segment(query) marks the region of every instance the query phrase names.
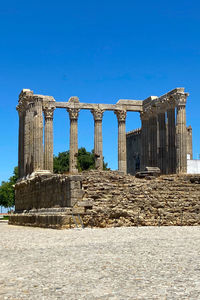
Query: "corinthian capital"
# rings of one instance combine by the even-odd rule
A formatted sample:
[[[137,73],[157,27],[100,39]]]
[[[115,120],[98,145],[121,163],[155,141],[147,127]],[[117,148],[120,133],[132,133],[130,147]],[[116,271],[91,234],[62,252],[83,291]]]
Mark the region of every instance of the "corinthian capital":
[[[178,93],[172,96],[175,102],[176,106],[185,106],[186,104],[187,98],[189,94],[187,93]]]
[[[92,109],[91,112],[93,115],[95,121],[102,121],[103,115],[104,110],[99,108],[95,109]]]
[[[125,122],[126,118],[126,112],[127,114],[126,110],[115,110],[114,112],[116,115],[119,123],[120,122]]]
[[[78,118],[79,113],[80,109],[76,108],[67,108],[67,110],[69,113],[70,120],[77,120]]]
[[[48,120],[52,120],[53,119],[53,115],[55,107],[51,106],[48,106],[43,108],[44,113],[45,121]]]

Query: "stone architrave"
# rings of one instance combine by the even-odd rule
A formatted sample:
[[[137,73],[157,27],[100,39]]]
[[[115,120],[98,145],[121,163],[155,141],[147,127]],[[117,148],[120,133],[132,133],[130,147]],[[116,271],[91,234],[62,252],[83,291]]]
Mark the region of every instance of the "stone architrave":
[[[102,133],[102,122],[103,114],[104,110],[99,108],[98,109],[94,109],[90,111],[92,112],[94,119],[94,146],[95,164],[95,168],[101,170],[103,170],[103,152]]]
[[[117,117],[118,121],[118,170],[123,173],[126,174],[127,172],[126,151],[126,124],[125,126],[126,118],[126,110],[115,110],[115,113]]]
[[[74,108],[68,108],[67,111],[69,112],[70,122],[70,147],[69,166],[69,172],[72,174],[77,174],[78,172],[77,164],[78,148],[78,116],[80,109]]]
[[[55,107],[53,106],[48,105],[43,108],[45,121],[45,125],[44,142],[44,170],[47,170],[53,173],[53,116]]]
[[[34,102],[34,109],[33,128],[33,150],[34,148],[33,155],[33,171],[35,172],[39,171],[44,170],[44,160],[43,141],[43,111],[42,107],[43,103],[43,98],[36,95],[35,95],[33,100]]]
[[[176,136],[175,117],[175,103],[172,97],[171,96],[168,100],[167,117],[168,121],[167,124],[168,128],[167,132],[168,136],[168,160],[167,158],[168,164],[168,174],[172,174],[176,173]]]
[[[186,173],[187,171],[187,141],[186,120],[186,109],[185,111],[187,96],[189,95],[186,93],[178,94],[177,93],[174,97],[176,102],[177,111],[176,124],[176,173]]]
[[[149,117],[147,112],[141,112],[140,115],[142,127],[141,125],[141,153],[140,170],[142,171],[144,170],[147,165],[148,167],[149,161],[149,156],[148,145],[149,147],[148,140],[148,133]]]

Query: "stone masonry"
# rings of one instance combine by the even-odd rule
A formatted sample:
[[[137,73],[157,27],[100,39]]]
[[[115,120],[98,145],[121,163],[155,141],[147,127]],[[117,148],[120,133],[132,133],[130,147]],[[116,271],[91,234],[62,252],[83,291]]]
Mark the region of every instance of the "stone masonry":
[[[157,178],[149,177],[145,179],[139,179],[129,175],[121,175],[115,171],[91,171],[82,173],[81,182],[79,177],[76,192],[76,200],[71,208],[66,206],[64,199],[70,199],[63,197],[68,190],[69,179],[62,175],[58,178],[50,178],[51,184],[47,184],[49,179],[44,179],[38,178],[37,181],[40,187],[30,182],[26,188],[26,193],[31,193],[26,203],[18,207],[30,209],[10,217],[10,224],[38,226],[56,228],[67,228],[76,227],[74,220],[75,217],[80,226],[78,215],[80,216],[85,227],[142,226],[152,226],[163,225],[167,226],[180,225],[200,225],[200,177],[192,175],[163,175]],[[30,198],[35,199],[39,201],[32,205],[32,209],[28,206],[31,200]],[[45,196],[44,193],[48,189],[48,195],[53,192],[57,198]],[[19,199],[24,199],[23,195],[19,195]],[[37,190],[32,193],[32,187]],[[23,194],[24,189],[20,188]]]
[[[9,224],[38,226],[56,228],[67,228],[77,226],[77,222],[85,226],[107,227],[111,226],[162,225],[186,224],[195,225],[199,224],[199,179],[186,177],[187,145],[186,116],[185,112],[186,100],[188,95],[183,88],[177,88],[160,97],[150,97],[144,100],[135,100],[121,99],[115,104],[99,104],[81,103],[78,97],[73,96],[66,102],[57,102],[52,96],[36,95],[30,90],[22,90],[17,108],[19,115],[19,154],[18,158],[19,180],[15,186],[16,206],[15,214],[10,217]],[[147,167],[160,167],[162,173],[172,174],[176,172],[180,176],[164,177],[154,179],[150,176],[146,179],[138,179],[127,175],[126,119],[127,111],[139,112],[141,117],[141,142],[140,171]],[[70,143],[69,176],[53,174],[53,121],[54,109],[63,108],[69,113],[70,121]],[[81,109],[90,110],[94,118],[94,143],[95,165],[96,171],[84,172],[79,176],[77,166],[78,144],[78,116]],[[107,109],[115,112],[118,122],[118,172],[103,172],[103,149],[102,128],[103,114]]]
[[[94,118],[94,141],[95,163],[96,169],[102,170],[103,166],[103,151],[102,126],[103,112],[107,110],[113,111],[116,115],[118,122],[118,169],[122,174],[127,174],[126,141],[126,115],[128,111],[139,112],[141,119],[141,153],[140,170],[144,170],[145,166],[154,167],[159,167],[162,173],[172,174],[175,173],[179,174],[186,173],[187,157],[187,142],[186,119],[185,107],[188,94],[184,92],[184,88],[177,88],[159,97],[152,96],[144,100],[133,100],[121,99],[115,104],[99,104],[81,103],[78,97],[70,97],[69,102],[56,102],[54,97],[34,94],[31,90],[23,89],[19,96],[19,102],[17,108],[19,115],[19,155],[18,162],[20,179],[39,174],[53,173],[53,114],[55,109],[61,108],[65,108],[69,114],[70,120],[70,174],[77,174],[78,132],[78,118],[80,109],[86,109],[90,110]],[[43,130],[43,113],[45,124]],[[44,136],[44,146],[43,143],[43,134]]]

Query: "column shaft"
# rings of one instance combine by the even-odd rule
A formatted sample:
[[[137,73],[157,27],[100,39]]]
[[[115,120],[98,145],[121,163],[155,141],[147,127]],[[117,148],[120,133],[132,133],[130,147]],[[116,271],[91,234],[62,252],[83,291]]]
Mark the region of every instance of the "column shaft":
[[[53,172],[53,117],[54,107],[45,107],[44,110],[45,122],[44,147],[44,169],[46,170],[50,170],[48,171]]]
[[[37,98],[35,100],[34,112],[33,129],[33,142],[34,140],[33,147],[34,151],[33,156],[33,171],[43,170],[44,168],[44,161],[43,142],[43,122],[42,107],[42,103],[41,99]]]
[[[168,164],[168,174],[171,174],[176,173],[176,141],[175,136],[176,138],[175,117],[175,108],[172,107],[167,110],[168,126],[168,160],[167,158]]]
[[[151,115],[149,119],[149,166],[154,167],[158,166],[157,165],[157,117],[152,112]]]
[[[119,171],[124,173],[125,174],[127,173],[127,169],[126,154],[126,132],[125,125],[126,115],[126,111],[124,110],[120,110],[122,111],[115,111],[116,114],[118,119],[118,169]]]
[[[178,173],[186,173],[187,171],[187,141],[186,122],[186,118],[185,105],[179,105],[177,108],[177,115],[176,134],[176,157],[177,155],[176,172]]]
[[[19,178],[22,178],[24,175],[24,112],[22,108],[23,107],[18,106],[17,108],[19,116],[19,125],[18,142],[18,168]]]
[[[141,120],[142,124],[141,129],[141,151],[140,166],[140,170],[143,171],[148,164],[149,159],[148,146],[149,146],[148,141],[148,120],[147,116],[143,113],[141,113]]]
[[[34,156],[33,158],[34,152],[34,105],[32,101],[30,104],[29,122],[29,156],[28,160],[29,172],[30,175],[33,171],[33,166]]]
[[[30,112],[30,106],[28,103],[28,105],[25,112],[24,123],[24,174],[26,177],[29,173],[30,175],[30,170],[29,166],[30,160]]]
[[[72,108],[68,109],[68,110],[70,118],[70,147],[69,166],[69,172],[72,174],[77,174],[78,172],[77,162],[78,150],[78,117],[79,109]]]
[[[95,168],[101,170],[103,170],[103,152],[102,133],[102,124],[103,110],[101,109],[95,109],[91,111],[93,115],[94,119],[94,146],[95,164]]]
[[[165,116],[165,112],[162,112],[158,113],[158,119],[159,137],[159,150],[158,157],[159,161],[158,165],[160,169],[162,174],[166,174],[166,127]]]

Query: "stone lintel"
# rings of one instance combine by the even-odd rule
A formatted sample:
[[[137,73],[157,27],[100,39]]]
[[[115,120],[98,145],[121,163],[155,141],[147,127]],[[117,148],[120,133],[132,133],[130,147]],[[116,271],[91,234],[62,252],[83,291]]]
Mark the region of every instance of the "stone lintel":
[[[142,111],[142,105],[131,105],[127,105],[109,104],[99,104],[81,103],[74,103],[72,104],[68,102],[56,102],[55,104],[56,108],[73,108],[91,110],[99,109],[111,111],[117,110],[121,110],[134,111],[138,112]]]

